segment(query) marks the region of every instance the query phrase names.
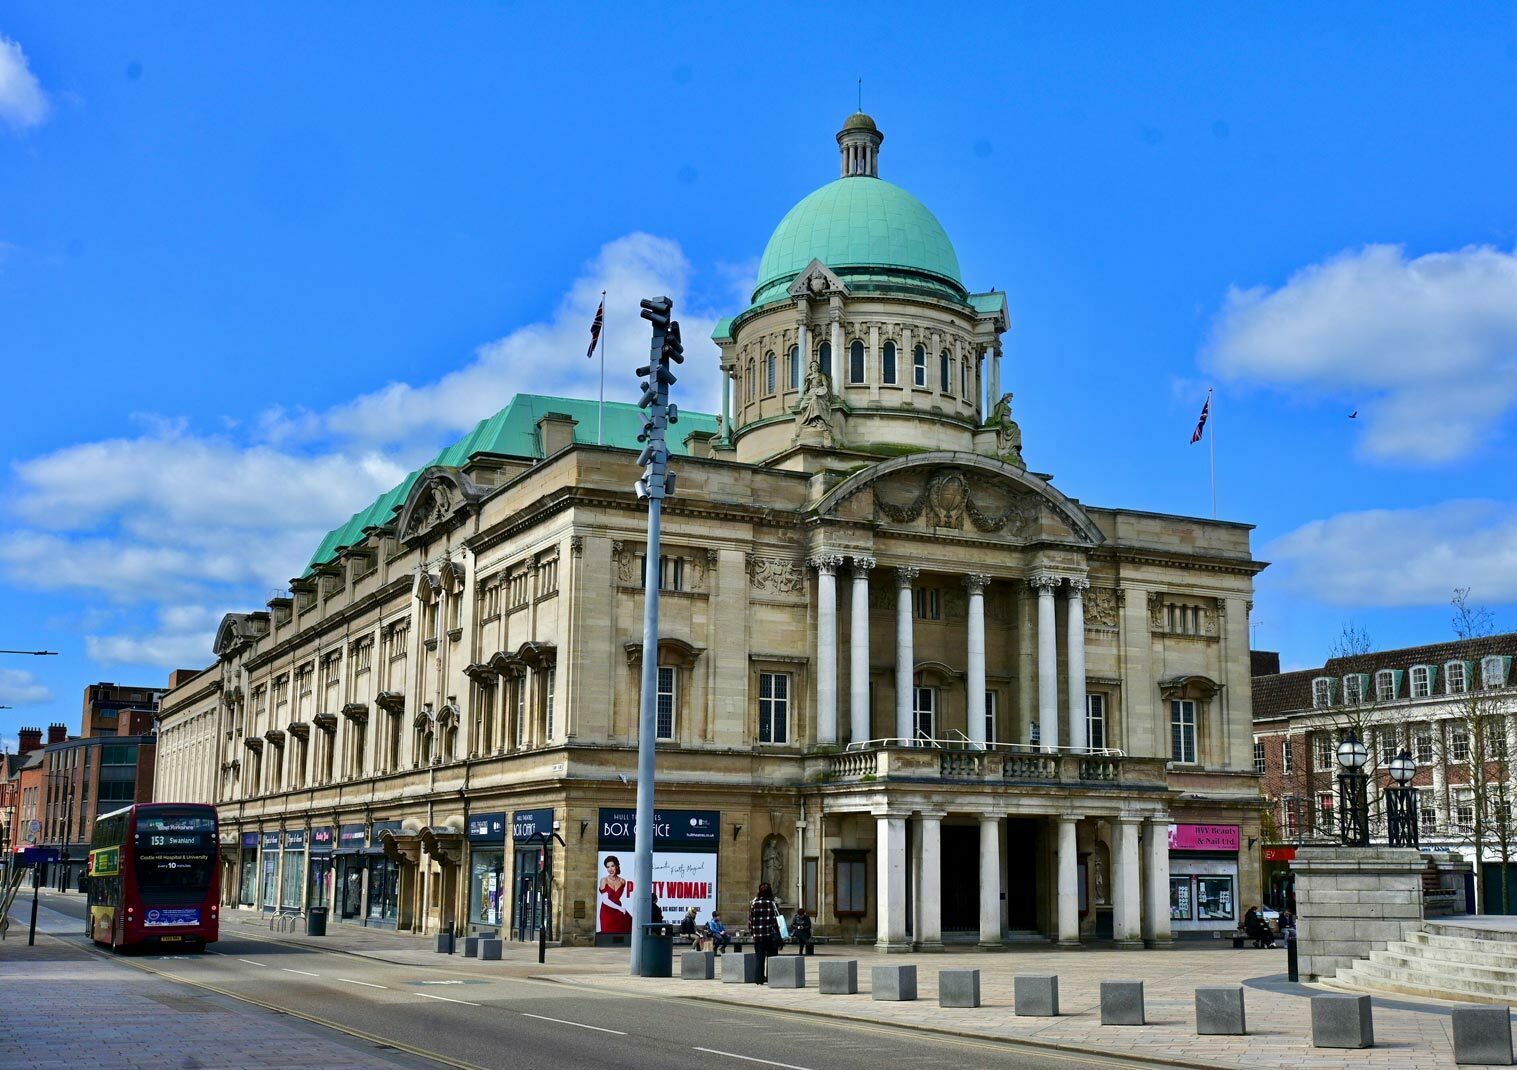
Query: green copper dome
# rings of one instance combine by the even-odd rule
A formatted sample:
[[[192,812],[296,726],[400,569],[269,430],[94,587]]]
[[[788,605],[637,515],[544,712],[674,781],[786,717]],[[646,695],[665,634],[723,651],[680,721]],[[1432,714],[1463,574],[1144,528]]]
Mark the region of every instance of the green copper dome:
[[[788,284],[816,258],[846,280],[863,268],[870,277],[901,275],[940,285],[946,282],[960,296],[964,292],[957,255],[942,225],[921,202],[901,188],[872,176],[852,175],[832,182],[807,196],[786,214],[769,240],[761,261],[753,301],[755,305],[782,297]]]

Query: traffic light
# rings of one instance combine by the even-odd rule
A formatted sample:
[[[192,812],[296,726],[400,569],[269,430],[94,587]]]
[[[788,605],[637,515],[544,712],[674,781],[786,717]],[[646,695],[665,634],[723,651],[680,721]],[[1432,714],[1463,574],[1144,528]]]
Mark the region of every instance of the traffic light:
[[[635,488],[639,500],[661,499],[674,493],[674,477],[668,470],[667,427],[678,420],[677,407],[668,403],[668,389],[678,380],[671,366],[683,362],[683,349],[678,321],[671,320],[672,300],[667,297],[641,300],[641,316],[652,324],[649,364],[637,369],[642,392],[638,404],[645,411],[638,441],[645,444],[637,460],[643,469],[642,477],[637,480]]]

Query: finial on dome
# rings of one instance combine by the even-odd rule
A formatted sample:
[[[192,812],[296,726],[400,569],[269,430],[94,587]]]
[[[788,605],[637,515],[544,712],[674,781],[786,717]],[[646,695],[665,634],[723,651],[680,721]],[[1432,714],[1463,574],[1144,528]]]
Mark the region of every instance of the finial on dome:
[[[878,151],[883,138],[872,118],[860,111],[849,116],[836,136],[840,148],[842,177],[878,177]]]

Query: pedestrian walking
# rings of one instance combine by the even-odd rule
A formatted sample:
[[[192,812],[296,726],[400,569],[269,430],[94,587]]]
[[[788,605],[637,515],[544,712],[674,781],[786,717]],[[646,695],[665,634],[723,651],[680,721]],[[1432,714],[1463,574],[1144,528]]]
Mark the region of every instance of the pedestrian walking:
[[[749,929],[753,941],[757,959],[756,984],[767,984],[766,959],[777,952],[779,940],[778,911],[770,884],[766,882],[760,885],[756,896],[750,904]]]

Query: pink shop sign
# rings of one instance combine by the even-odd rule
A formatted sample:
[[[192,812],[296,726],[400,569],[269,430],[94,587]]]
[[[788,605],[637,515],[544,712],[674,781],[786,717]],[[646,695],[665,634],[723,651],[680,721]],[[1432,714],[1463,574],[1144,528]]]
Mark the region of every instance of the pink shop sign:
[[[1239,827],[1235,825],[1185,824],[1170,824],[1168,828],[1168,845],[1170,851],[1206,851],[1235,852],[1239,850]]]

